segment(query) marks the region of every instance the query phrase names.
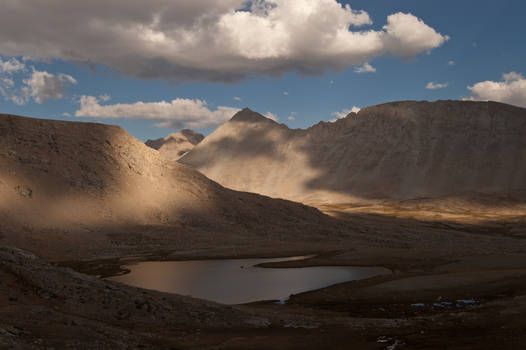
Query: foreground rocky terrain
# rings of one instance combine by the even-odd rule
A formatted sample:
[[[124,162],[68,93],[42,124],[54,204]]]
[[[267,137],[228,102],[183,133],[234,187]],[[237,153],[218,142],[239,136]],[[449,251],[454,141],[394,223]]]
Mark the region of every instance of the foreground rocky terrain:
[[[322,122],[305,130],[299,129],[292,130],[248,109],[243,110],[209,136],[179,161],[191,165],[210,178],[229,188],[299,201],[315,205],[338,204],[368,205],[372,203],[417,199],[460,197],[477,201],[478,193],[504,195],[526,188],[526,109],[494,102],[450,101],[424,102],[407,101],[391,103],[365,108],[333,123]]]
[[[154,140],[148,140],[144,143],[150,147],[159,151],[164,156],[169,159],[176,160],[182,157],[191,150],[200,142],[204,139],[203,135],[188,129],[183,129],[166,137]]]
[[[68,269],[60,269],[46,263],[30,253],[14,248],[0,247],[0,289],[2,297],[0,301],[0,348],[20,349],[79,348],[105,349],[154,348],[185,343],[187,337],[195,337],[197,329],[260,328],[270,325],[269,319],[257,316],[237,308],[228,308],[215,304],[180,296],[147,291],[129,287],[80,274]],[[164,340],[162,336],[164,331],[170,333]],[[159,332],[158,325],[162,325],[163,330]]]
[[[380,264],[393,268],[394,274],[335,286],[294,296],[285,305],[263,302],[242,306],[226,306],[176,295],[144,290],[89,276],[44,262],[32,254],[15,248],[0,247],[0,349],[279,349],[464,349],[520,349],[526,338],[526,324],[523,315],[526,310],[526,271],[524,264],[526,254],[524,241],[466,234],[459,231],[446,231],[437,227],[433,230],[417,223],[413,229],[421,229],[420,236],[430,241],[426,244],[410,234],[399,237],[399,247],[387,242],[369,247],[363,246],[357,251],[350,248],[323,253],[310,260],[300,262],[274,263],[274,266],[298,267],[308,265]],[[372,223],[363,222],[363,227],[374,234],[375,219]],[[400,223],[384,223],[383,229],[398,227],[402,236]],[[97,274],[97,265],[92,261],[91,272]],[[435,240],[440,238],[445,241],[452,240],[442,246]],[[193,252],[189,251],[186,257],[191,259]],[[471,250],[463,245],[471,243]]]

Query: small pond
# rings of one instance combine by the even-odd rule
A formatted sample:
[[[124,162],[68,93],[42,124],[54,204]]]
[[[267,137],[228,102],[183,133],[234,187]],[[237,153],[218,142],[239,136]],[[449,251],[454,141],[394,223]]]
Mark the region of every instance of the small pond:
[[[291,258],[265,259],[238,259],[183,261],[143,262],[123,266],[131,271],[126,274],[107,278],[109,279],[133,286],[194,297],[226,304],[238,304],[266,300],[274,300],[285,301],[290,295],[322,288],[339,283],[368,278],[378,275],[391,274],[390,270],[380,267],[325,266],[298,268],[266,268],[254,266],[263,263],[306,259],[308,257],[293,257]]]

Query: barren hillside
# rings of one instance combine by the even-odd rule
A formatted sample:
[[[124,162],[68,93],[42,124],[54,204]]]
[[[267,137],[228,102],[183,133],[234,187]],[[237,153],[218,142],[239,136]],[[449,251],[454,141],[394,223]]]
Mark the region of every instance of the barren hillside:
[[[257,246],[278,245],[281,240],[295,240],[300,243],[306,237],[319,239],[339,230],[340,224],[312,208],[294,203],[226,189],[187,166],[168,160],[118,127],[98,124],[56,121],[0,115],[0,243],[21,247],[55,260],[148,253],[165,250],[174,251],[215,247],[222,249],[251,242]]]
[[[217,330],[227,332],[233,328],[248,330],[268,327],[273,320],[236,307],[226,307],[213,303],[178,295],[144,290],[77,273],[70,269],[62,269],[50,264],[23,250],[0,246],[0,311],[0,349],[127,349],[131,348],[154,349],[193,348],[192,341],[184,330],[206,329],[212,332]]]
[[[204,139],[203,135],[188,129],[184,129],[178,132],[170,134],[166,137],[154,140],[147,140],[145,144],[150,147],[159,151],[164,156],[169,159],[176,160],[180,158],[195,147],[200,142]]]
[[[509,194],[526,187],[526,109],[493,102],[444,101],[424,102],[407,101],[384,104],[363,109],[333,123],[322,122],[306,130],[292,130],[247,109],[243,110],[209,136],[180,161],[197,169],[210,178],[229,188],[311,203],[364,203],[380,200],[402,200],[418,198],[440,198],[465,195],[471,192]]]

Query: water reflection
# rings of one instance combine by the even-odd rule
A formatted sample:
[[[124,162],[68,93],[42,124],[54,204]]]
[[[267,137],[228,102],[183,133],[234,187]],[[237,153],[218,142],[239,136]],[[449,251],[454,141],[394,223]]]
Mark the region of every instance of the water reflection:
[[[108,278],[112,280],[139,287],[190,296],[226,304],[238,304],[263,300],[285,300],[292,294],[323,288],[338,283],[367,278],[377,275],[392,273],[388,269],[381,267],[355,267],[345,266],[290,268],[260,268],[253,265],[270,262],[302,259],[306,257],[294,257],[290,258],[266,259],[243,259],[155,262],[144,262],[126,266],[131,272],[127,274]]]

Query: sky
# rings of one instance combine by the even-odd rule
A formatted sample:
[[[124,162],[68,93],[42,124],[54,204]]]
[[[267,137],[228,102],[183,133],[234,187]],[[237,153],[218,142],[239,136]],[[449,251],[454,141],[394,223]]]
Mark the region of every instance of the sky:
[[[526,107],[526,54],[524,17],[526,2],[517,0],[486,1],[460,0],[350,0],[150,0],[147,7],[142,0],[102,0],[82,1],[60,0],[3,0],[0,15],[0,113],[64,120],[97,122],[120,125],[141,141],[162,137],[181,128],[189,128],[207,134],[229,119],[240,109],[248,107],[292,128],[306,128],[321,121],[331,121],[368,106],[399,100],[432,100],[445,99],[493,100]]]

